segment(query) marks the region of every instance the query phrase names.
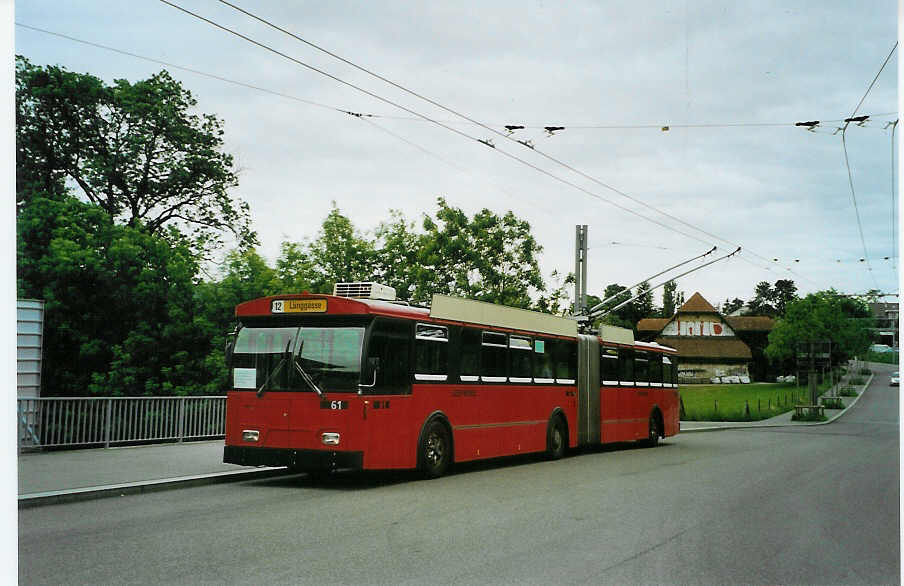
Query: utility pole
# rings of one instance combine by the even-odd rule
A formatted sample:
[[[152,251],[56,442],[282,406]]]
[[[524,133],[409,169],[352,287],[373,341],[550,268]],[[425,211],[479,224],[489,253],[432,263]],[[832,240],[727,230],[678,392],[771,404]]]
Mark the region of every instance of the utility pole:
[[[576,225],[575,240],[575,287],[573,315],[580,315],[587,309],[587,262],[588,240],[588,225]]]

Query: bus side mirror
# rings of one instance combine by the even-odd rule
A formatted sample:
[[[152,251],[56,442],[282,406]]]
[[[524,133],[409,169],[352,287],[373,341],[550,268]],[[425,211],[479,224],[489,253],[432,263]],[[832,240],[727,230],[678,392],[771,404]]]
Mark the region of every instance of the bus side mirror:
[[[231,366],[232,359],[234,351],[237,335],[236,331],[226,334],[226,340],[224,352],[225,352],[225,359],[227,367]]]

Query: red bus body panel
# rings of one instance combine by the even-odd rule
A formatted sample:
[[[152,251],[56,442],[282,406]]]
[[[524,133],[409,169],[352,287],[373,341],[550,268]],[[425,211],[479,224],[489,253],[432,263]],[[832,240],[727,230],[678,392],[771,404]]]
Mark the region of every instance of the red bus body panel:
[[[258,396],[254,390],[230,390],[227,394],[226,433],[225,443],[228,447],[298,450],[328,453],[361,452],[363,469],[407,469],[416,468],[419,437],[426,420],[440,412],[451,425],[454,461],[459,462],[544,451],[547,447],[547,432],[551,416],[558,411],[566,418],[569,448],[579,446],[577,385],[573,384],[457,383],[436,383],[412,382],[410,394],[373,395],[344,392],[327,393],[325,399],[312,392],[267,391]],[[677,387],[653,383],[648,386],[599,386],[599,443],[623,442],[647,439],[651,414],[657,409],[662,413],[662,435],[671,437],[679,432],[679,400]],[[324,295],[299,294],[268,297],[243,303],[236,308],[236,317],[271,317],[271,302],[276,299],[327,299],[329,314],[354,315],[377,315],[433,323],[451,323],[430,318],[428,309]],[[322,434],[340,434],[339,445],[323,445]],[[243,431],[258,431],[258,442],[244,442]],[[531,334],[486,326],[480,328]],[[343,408],[334,408],[336,400],[343,402]]]

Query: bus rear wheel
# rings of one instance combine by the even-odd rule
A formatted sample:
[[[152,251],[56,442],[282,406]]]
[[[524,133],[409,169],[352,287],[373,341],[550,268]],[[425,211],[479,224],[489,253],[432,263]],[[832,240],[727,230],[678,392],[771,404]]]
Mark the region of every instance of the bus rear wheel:
[[[567,440],[566,435],[565,426],[560,416],[556,416],[549,424],[547,434],[547,446],[546,455],[548,460],[557,460],[562,458],[565,453]]]
[[[649,426],[648,437],[645,443],[649,447],[655,447],[658,445],[660,437],[660,432],[658,419],[655,414],[651,414],[649,421]]]
[[[429,423],[422,436],[418,452],[419,458],[419,469],[426,478],[438,478],[447,472],[451,462],[452,453],[451,440],[446,426],[438,420],[434,420]]]

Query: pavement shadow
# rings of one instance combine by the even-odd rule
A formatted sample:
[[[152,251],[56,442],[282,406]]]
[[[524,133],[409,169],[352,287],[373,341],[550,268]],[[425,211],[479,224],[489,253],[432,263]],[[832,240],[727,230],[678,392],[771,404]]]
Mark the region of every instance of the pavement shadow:
[[[248,481],[247,485],[257,487],[289,488],[293,487],[343,491],[363,490],[425,480],[417,470],[360,470],[340,469],[324,475],[313,475],[306,473],[288,473],[284,475]],[[455,464],[448,475],[455,476],[526,466],[550,462],[543,453],[531,453]],[[636,442],[624,442],[570,449],[565,459],[579,458],[584,455],[612,453],[633,450],[644,453],[652,449],[643,447]],[[666,441],[659,444],[654,450],[667,449],[672,445]]]

